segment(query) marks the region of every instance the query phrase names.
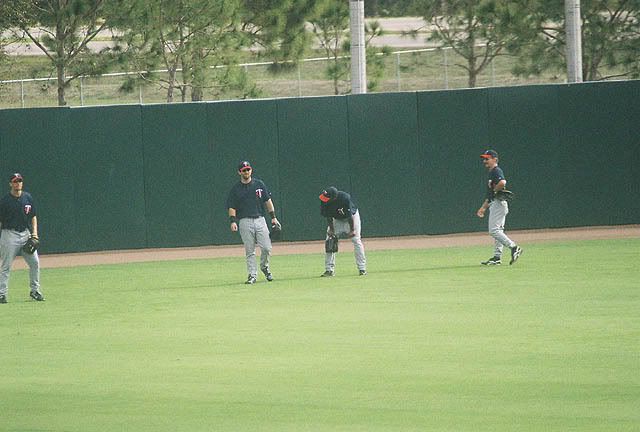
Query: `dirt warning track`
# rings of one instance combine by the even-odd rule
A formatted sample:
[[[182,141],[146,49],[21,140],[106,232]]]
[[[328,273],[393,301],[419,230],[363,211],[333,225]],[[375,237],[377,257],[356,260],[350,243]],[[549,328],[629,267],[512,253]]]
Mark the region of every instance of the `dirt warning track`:
[[[165,261],[189,259],[204,259],[226,257],[244,257],[244,247],[239,243],[238,245],[124,250],[118,250],[82,253],[54,254],[41,255],[41,268],[52,268],[157,261]],[[536,242],[632,238],[640,238],[640,225],[624,225],[622,226],[609,226],[535,230],[509,231],[509,235],[520,244],[524,245]],[[494,243],[486,232],[473,233],[377,238],[363,238],[366,250],[416,249],[484,245],[490,247]],[[324,241],[308,241],[306,242],[274,242],[273,255],[324,253]],[[25,269],[27,264],[19,258],[14,261],[14,269]],[[352,251],[352,244],[347,240],[342,240],[341,251]]]

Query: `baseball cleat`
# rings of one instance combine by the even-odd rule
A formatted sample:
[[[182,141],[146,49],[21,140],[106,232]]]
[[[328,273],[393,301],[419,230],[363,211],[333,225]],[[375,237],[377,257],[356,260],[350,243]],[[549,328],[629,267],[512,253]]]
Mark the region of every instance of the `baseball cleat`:
[[[7,300],[6,295],[0,295],[0,304],[6,304],[7,302]]]
[[[359,276],[363,276],[367,275],[367,271],[365,270],[359,270]]]
[[[43,295],[38,291],[32,291],[30,292],[30,296],[33,300],[40,301],[44,301],[45,299]]]
[[[245,284],[249,285],[257,283],[256,282],[256,277],[254,276],[249,275],[247,281],[246,280]]]
[[[511,257],[510,265],[514,264],[519,258],[523,252],[522,249],[518,246],[517,245],[512,248],[511,249],[511,253],[512,259]]]
[[[334,271],[328,270],[324,272],[321,276],[322,277],[330,277],[334,276]]]
[[[274,280],[273,276],[269,270],[269,269],[265,267],[266,268],[262,268],[261,270],[265,276],[268,282],[270,282]]]
[[[489,259],[480,263],[483,265],[491,266],[494,265],[501,265],[501,258],[499,257],[494,256]]]

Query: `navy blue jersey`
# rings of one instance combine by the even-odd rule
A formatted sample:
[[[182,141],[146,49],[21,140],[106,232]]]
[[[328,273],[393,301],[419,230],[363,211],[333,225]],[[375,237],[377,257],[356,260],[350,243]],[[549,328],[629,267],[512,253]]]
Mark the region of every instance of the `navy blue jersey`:
[[[496,166],[489,172],[489,176],[487,194],[487,198],[490,202],[494,197],[494,187],[502,180],[506,180],[504,176],[503,170],[498,166]]]
[[[227,208],[232,208],[236,210],[236,216],[238,219],[247,218],[256,218],[264,215],[264,207],[263,203],[271,199],[271,194],[264,182],[256,178],[252,178],[251,182],[246,184],[239,182],[233,186],[227,199]]]
[[[322,216],[343,220],[349,218],[356,213],[358,209],[348,193],[342,191],[338,191],[336,198],[326,203],[322,202],[321,203],[320,211]]]
[[[32,227],[32,218],[37,215],[36,208],[34,204],[32,196],[27,192],[23,192],[20,197],[15,197],[10,193],[4,196],[0,201],[0,223],[3,229],[11,229],[21,232]]]

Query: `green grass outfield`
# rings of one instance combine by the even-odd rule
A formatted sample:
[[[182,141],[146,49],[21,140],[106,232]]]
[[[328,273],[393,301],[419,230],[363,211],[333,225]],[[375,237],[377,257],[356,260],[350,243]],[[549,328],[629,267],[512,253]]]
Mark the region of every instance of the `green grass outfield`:
[[[369,276],[357,277],[352,253],[340,253],[336,278],[318,278],[323,269],[323,255],[274,256],[272,266],[277,281],[245,287],[244,259],[236,258],[51,269],[42,270],[45,303],[28,302],[27,271],[13,272],[8,304],[0,306],[0,431],[9,431],[617,431],[637,431],[640,427],[640,239],[530,244],[517,265],[486,268],[477,263],[491,254],[490,247],[475,247],[369,252]]]

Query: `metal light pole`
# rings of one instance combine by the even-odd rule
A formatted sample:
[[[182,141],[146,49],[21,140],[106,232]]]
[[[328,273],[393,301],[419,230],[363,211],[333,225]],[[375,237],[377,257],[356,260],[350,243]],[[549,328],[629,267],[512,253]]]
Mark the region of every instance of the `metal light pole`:
[[[361,94],[367,92],[366,67],[365,33],[364,4],[364,0],[350,0],[350,21],[351,43],[351,82],[352,94]]]
[[[566,40],[567,81],[570,83],[579,83],[583,81],[582,72],[582,57],[581,34],[581,23],[580,0],[565,0],[565,16]]]

